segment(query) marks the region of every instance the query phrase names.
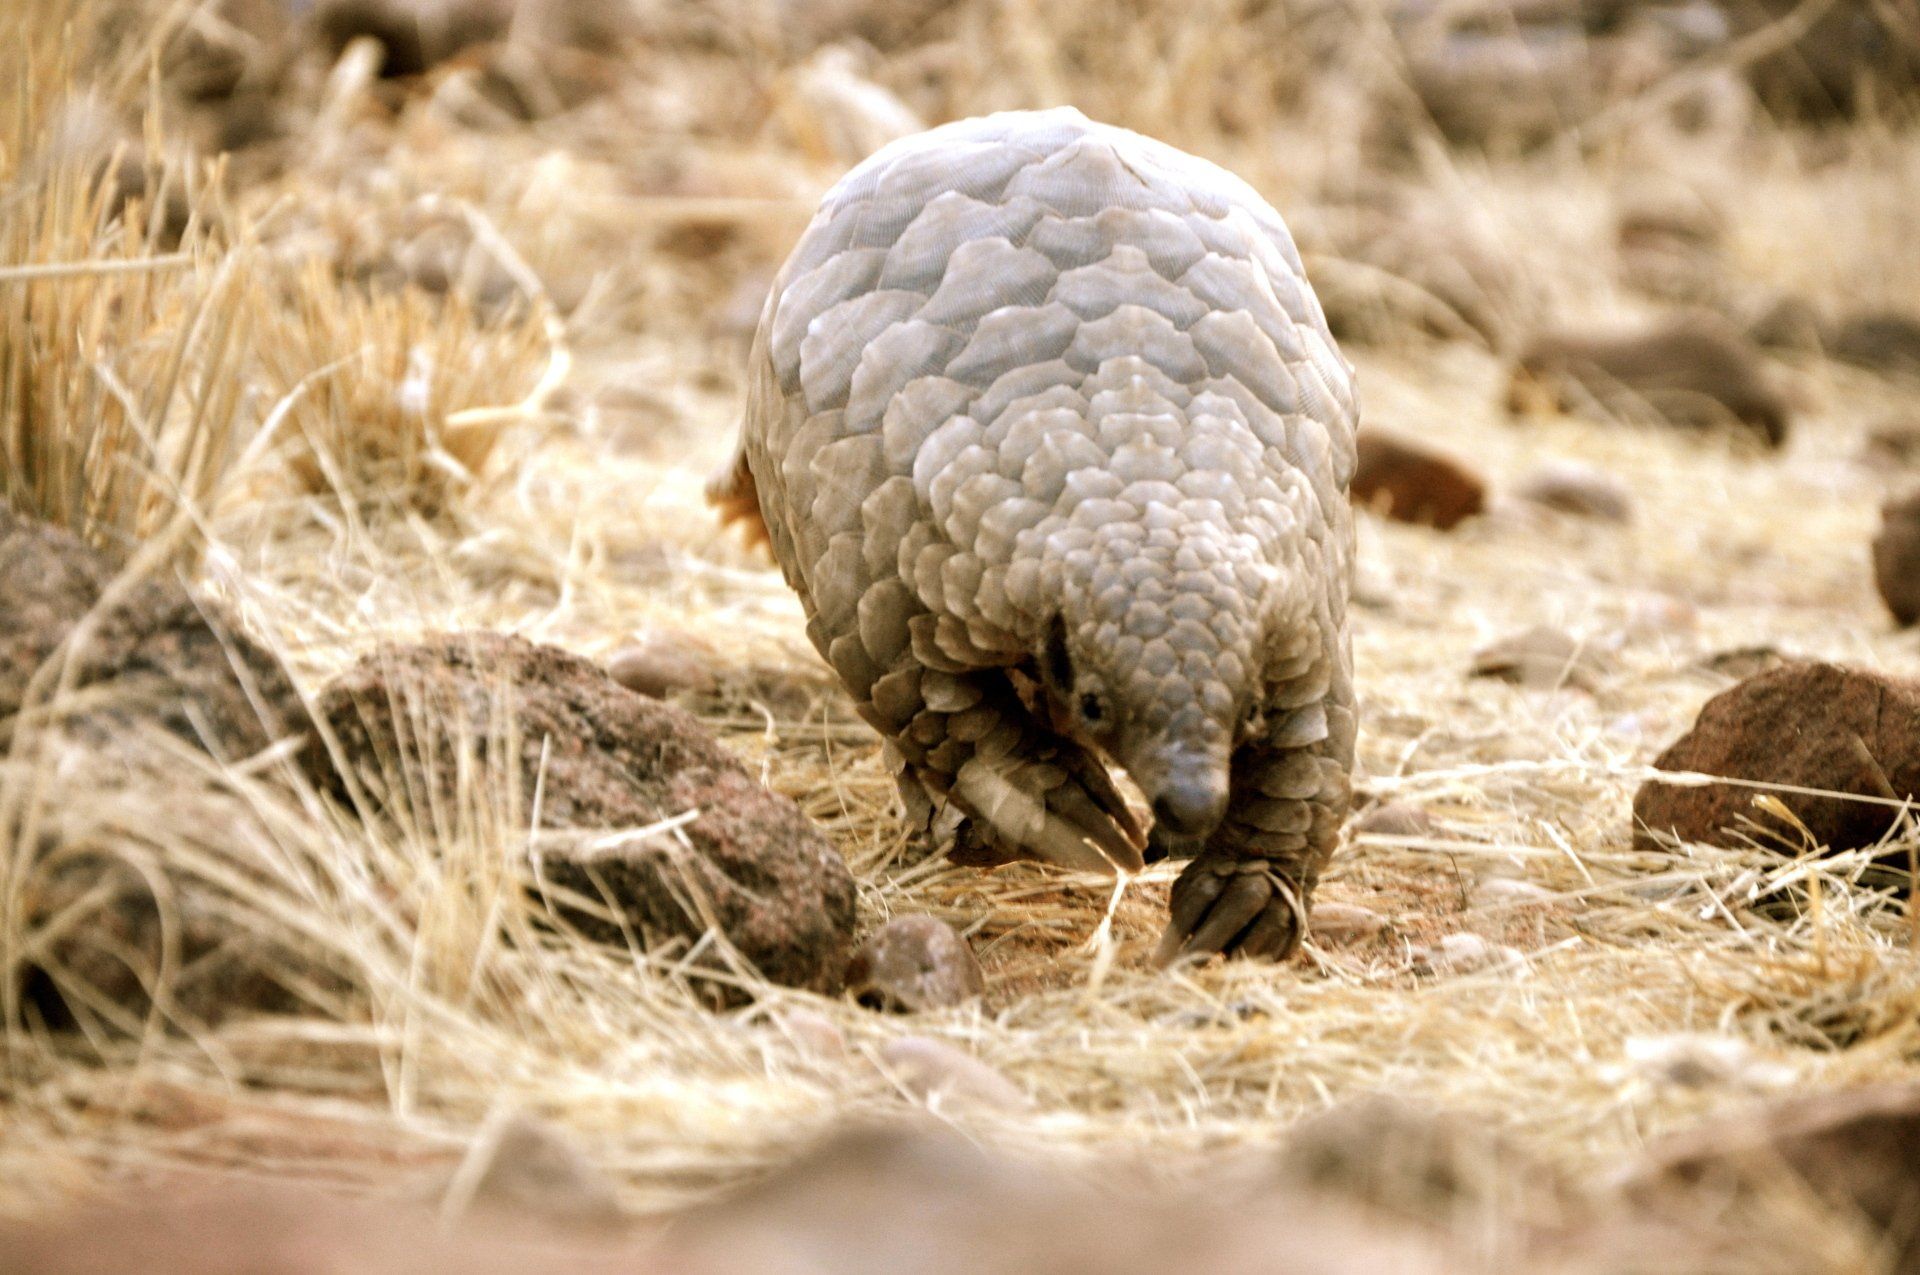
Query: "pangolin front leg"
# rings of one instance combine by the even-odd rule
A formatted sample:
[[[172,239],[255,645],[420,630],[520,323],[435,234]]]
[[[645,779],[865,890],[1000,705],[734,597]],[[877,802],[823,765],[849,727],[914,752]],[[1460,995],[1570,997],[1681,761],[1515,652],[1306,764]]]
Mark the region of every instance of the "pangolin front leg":
[[[1354,734],[1351,700],[1332,696],[1323,707],[1329,727],[1326,737],[1305,747],[1282,747],[1263,740],[1244,745],[1233,757],[1228,810],[1220,825],[1173,885],[1170,918],[1155,959],[1162,966],[1182,957],[1225,953],[1279,959],[1291,954],[1305,936],[1312,891],[1336,846],[1349,806]]]
[[[910,810],[927,802],[953,804],[966,819],[956,843],[961,857],[984,863],[1032,857],[1073,869],[1108,873],[1139,870],[1145,837],[1099,760],[1081,746],[1041,725],[1002,680],[990,675],[960,677],[916,667],[899,669],[898,678],[925,697],[911,713],[897,713],[877,724],[886,729],[898,722],[892,745],[900,760],[902,797]],[[876,701],[884,703],[898,695],[900,687],[876,685]]]

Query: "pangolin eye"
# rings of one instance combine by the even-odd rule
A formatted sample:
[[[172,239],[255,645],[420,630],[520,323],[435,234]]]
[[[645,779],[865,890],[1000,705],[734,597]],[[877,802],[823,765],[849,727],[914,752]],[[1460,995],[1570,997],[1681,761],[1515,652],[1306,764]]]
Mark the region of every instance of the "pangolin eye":
[[[1080,696],[1079,707],[1082,718],[1090,722],[1099,722],[1105,717],[1105,705],[1100,696],[1092,693],[1087,693]]]

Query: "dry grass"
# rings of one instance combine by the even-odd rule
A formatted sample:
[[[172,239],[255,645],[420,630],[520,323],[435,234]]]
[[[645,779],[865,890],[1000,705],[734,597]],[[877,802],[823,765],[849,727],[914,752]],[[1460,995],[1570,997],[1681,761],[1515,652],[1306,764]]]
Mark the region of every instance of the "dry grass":
[[[92,541],[124,548],[179,525],[178,512],[205,507],[237,460],[242,439],[246,245],[229,242],[216,249],[206,225],[190,221],[178,246],[164,251],[161,242],[168,184],[198,185],[197,175],[145,162],[145,199],[122,199],[120,165],[139,150],[131,139],[114,148],[72,143],[76,116],[126,107],[140,81],[126,72],[137,56],[106,65],[93,101],[68,95],[76,60],[92,60],[96,6],[63,1],[13,10],[0,28],[14,100],[9,103],[10,132],[0,156],[0,408],[0,491],[14,507],[74,528]]]
[[[413,287],[374,292],[343,286],[325,262],[314,260],[294,272],[284,289],[260,301],[263,380],[287,408],[278,422],[287,468],[298,488],[354,501],[383,498],[427,512],[438,511],[476,481],[496,448],[502,426],[538,417],[538,402],[519,407],[540,382],[543,330],[525,307],[488,327],[478,322],[471,303],[458,295],[436,298]]]
[[[287,147],[300,161],[237,196],[240,220],[316,194],[314,170],[468,202],[548,287],[589,261],[604,278],[575,291],[563,334],[535,301],[500,314],[410,291],[370,293],[299,265],[289,294],[232,299],[244,241],[197,238],[171,269],[8,282],[17,262],[139,260],[149,249],[108,224],[76,174],[56,201],[0,206],[0,343],[8,433],[65,458],[30,486],[9,452],[8,497],[79,525],[134,530],[154,497],[83,495],[115,470],[80,456],[141,455],[139,427],[205,461],[168,469],[215,518],[202,582],[277,646],[309,688],[382,636],[496,627],[599,655],[646,626],[685,626],[777,685],[703,703],[709,724],[824,827],[856,870],[863,922],[927,911],[966,930],[990,973],[984,1003],[904,1020],[769,987],[751,1010],[715,1016],[649,961],[541,934],[499,868],[525,841],[523,797],[478,785],[450,816],[383,833],[262,775],[181,763],[181,783],[233,812],[259,870],[225,895],[236,933],[288,933],[337,986],[308,1016],[60,1043],[8,1022],[0,1107],[0,1207],[22,1209],[101,1175],[165,1163],[255,1167],[370,1185],[449,1164],[497,1109],[527,1108],[573,1129],[640,1209],[671,1208],[767,1163],[830,1122],[912,1105],[878,1060],[889,1039],[934,1035],[997,1067],[1033,1100],[1030,1112],[943,1111],[976,1137],[1080,1160],[1144,1148],[1176,1176],[1224,1150],[1266,1147],[1301,1115],[1367,1091],[1480,1112],[1531,1150],[1583,1174],[1606,1173],[1653,1136],[1760,1094],[1913,1077],[1920,1068],[1920,969],[1904,900],[1873,884],[1860,857],[1817,860],[1760,849],[1650,852],[1630,846],[1629,800],[1649,761],[1727,679],[1700,665],[1710,652],[1765,643],[1901,672],[1920,671],[1912,638],[1888,630],[1864,567],[1875,507],[1894,479],[1852,460],[1866,427],[1905,406],[1911,389],[1818,362],[1789,369],[1803,424],[1783,458],[1759,459],[1718,441],[1562,420],[1516,426],[1499,413],[1500,363],[1482,347],[1411,340],[1355,350],[1369,417],[1472,459],[1501,492],[1543,459],[1568,456],[1608,468],[1637,492],[1631,526],[1577,524],[1507,501],[1451,537],[1363,519],[1355,632],[1368,786],[1436,816],[1432,838],[1359,837],[1336,863],[1320,901],[1377,910],[1389,924],[1377,938],[1317,944],[1291,964],[1148,971],[1171,871],[1156,867],[1121,890],[1025,865],[984,873],[927,863],[902,834],[876,747],[803,642],[798,606],[766,562],[716,531],[699,498],[704,473],[726,455],[742,384],[725,301],[776,263],[782,226],[834,177],[752,114],[701,113],[700,101],[753,102],[776,55],[758,47],[638,58],[622,88],[570,115],[501,133],[458,126],[435,96],[383,115],[368,84],[343,87]],[[1429,150],[1413,189],[1473,220],[1557,318],[1622,318],[1648,307],[1614,283],[1610,217],[1619,188],[1648,174],[1742,195],[1727,204],[1732,265],[1753,286],[1801,289],[1823,304],[1916,294],[1912,182],[1920,152],[1914,136],[1856,129],[1817,174],[1805,139],[1764,128],[1685,136],[1652,122],[1597,153],[1564,148],[1503,165]],[[1234,40],[1227,6],[961,4],[936,69],[883,59],[880,75],[929,119],[1030,102],[1072,101],[1240,167],[1286,210],[1355,177],[1357,134],[1334,89],[1290,90],[1312,64],[1311,6],[1273,6]],[[1537,622],[1565,626],[1605,648],[1610,671],[1593,693],[1527,691],[1462,676],[1474,648]],[[280,409],[305,486],[422,494],[365,516],[300,492],[218,505],[219,464]],[[235,849],[172,817],[100,806],[95,843],[209,874]],[[0,775],[0,808],[57,810],[64,788],[18,743]],[[1457,932],[1515,953],[1477,971],[1435,972],[1422,953]],[[796,1010],[831,1020],[849,1048],[823,1056],[793,1024]],[[268,251],[275,235],[310,253],[314,222],[260,218]],[[28,848],[16,818],[0,871],[17,897]],[[22,392],[16,345],[60,340]],[[1390,49],[1362,41],[1341,56],[1391,68]],[[7,964],[35,939],[0,928]],[[141,410],[117,412],[105,367]],[[1733,1061],[1701,1071],[1702,1040]],[[233,378],[243,334],[260,356]]]

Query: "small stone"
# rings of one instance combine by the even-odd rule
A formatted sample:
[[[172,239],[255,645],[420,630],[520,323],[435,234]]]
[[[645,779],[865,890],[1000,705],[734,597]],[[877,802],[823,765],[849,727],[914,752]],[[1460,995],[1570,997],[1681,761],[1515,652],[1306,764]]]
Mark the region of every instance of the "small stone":
[[[1513,947],[1492,943],[1478,934],[1460,932],[1444,936],[1436,943],[1415,949],[1413,955],[1416,968],[1441,976],[1465,974],[1496,967],[1515,967],[1524,964],[1524,956]]]
[[[1693,667],[1728,678],[1746,679],[1795,661],[1795,657],[1768,643],[1712,652],[1694,661]]]
[[[613,1184],[561,1130],[522,1114],[514,1114],[483,1132],[454,1178],[454,1190],[477,1169],[465,1201],[474,1208],[516,1214],[573,1228],[615,1228],[627,1221]]]
[[[1006,1111],[1024,1110],[1032,1106],[1029,1099],[1014,1083],[996,1069],[937,1039],[910,1035],[893,1040],[883,1047],[880,1057],[892,1076],[910,1096],[933,1107],[964,1106]]]
[[[1829,797],[1777,791],[1771,797],[1786,806],[1819,844],[1837,851],[1875,846],[1893,826],[1899,811],[1890,805],[1847,800],[1845,795],[1904,798],[1920,792],[1920,686],[1872,671],[1809,661],[1789,663],[1746,679],[1706,702],[1690,731],[1655,760],[1654,767],[1843,794]],[[1767,815],[1754,803],[1759,789],[1726,784],[1679,785],[1650,780],[1642,785],[1633,804],[1636,844],[1651,848],[1666,838],[1726,846],[1742,845],[1763,829],[1782,838],[1782,849],[1797,853],[1803,840],[1799,830]]]
[[[1494,643],[1474,653],[1470,676],[1494,678],[1532,689],[1554,689],[1569,686],[1592,691],[1606,669],[1596,648],[1559,629],[1539,626]]]
[[[1629,1064],[1647,1078],[1672,1086],[1693,1089],[1725,1088],[1770,1089],[1792,1081],[1792,1073],[1758,1059],[1750,1043],[1735,1037],[1693,1033],[1677,1033],[1652,1037],[1628,1038],[1623,1049]]]
[[[1880,595],[1897,623],[1904,628],[1920,621],[1920,489],[1885,504],[1882,510],[1882,526],[1872,546],[1874,576]]]
[[[868,938],[848,965],[847,992],[866,1007],[887,1012],[910,1013],[950,1007],[982,994],[985,988],[984,974],[965,939],[944,922],[929,916],[897,916]]]
[[[1691,603],[1664,593],[1649,593],[1635,597],[1628,606],[1625,625],[1630,632],[1638,634],[1676,634],[1690,632],[1698,627],[1699,612]]]
[[[831,1062],[844,1059],[849,1052],[845,1035],[837,1024],[825,1015],[805,1008],[790,1007],[773,1015],[773,1026],[795,1044],[800,1052],[816,1061]]]
[[[608,673],[620,686],[655,699],[665,699],[677,693],[710,694],[719,687],[719,678],[715,670],[716,652],[706,643],[687,634],[669,631],[657,631],[642,635],[632,644],[617,651],[608,660]]]
[[[1304,1118],[1283,1133],[1274,1168],[1280,1181],[1312,1189],[1319,1198],[1350,1198],[1382,1212],[1429,1226],[1436,1217],[1484,1216],[1508,1218],[1537,1194],[1542,1206],[1564,1205],[1571,1194],[1567,1183],[1552,1166],[1536,1161],[1502,1132],[1502,1123],[1479,1111],[1440,1109],[1427,1100],[1373,1093],[1345,1099],[1338,1105]]]
[[[1905,467],[1920,464],[1920,419],[1896,416],[1885,418],[1869,428],[1862,442],[1860,459],[1866,464],[1877,469],[1889,466]]]
[[[1378,430],[1362,430],[1357,440],[1357,465],[1349,493],[1356,507],[1371,509],[1393,520],[1448,530],[1486,508],[1485,482],[1455,461]]]
[[[1386,802],[1369,807],[1355,818],[1350,825],[1356,834],[1399,837],[1430,837],[1435,831],[1434,819],[1426,810],[1410,803]]]
[[[1388,919],[1376,911],[1357,905],[1334,902],[1321,902],[1314,905],[1310,915],[1310,932],[1316,940],[1337,944],[1349,944],[1370,938],[1386,930],[1389,925]]]
[[[1902,371],[1920,372],[1920,319],[1898,312],[1873,312],[1849,316],[1836,324],[1827,344],[1828,351],[1834,358],[1882,372]]]
[[[1765,301],[1747,324],[1745,330],[1748,337],[1760,346],[1802,353],[1818,350],[1823,343],[1825,320],[1817,307],[1806,298],[1791,294],[1784,294]]]
[[[1625,523],[1632,519],[1632,497],[1626,486],[1603,471],[1590,466],[1562,462],[1541,467],[1520,484],[1516,494],[1535,503],[1566,514],[1602,521]]]
[[[1471,891],[1470,900],[1475,909],[1504,910],[1547,903],[1555,897],[1552,892],[1533,882],[1507,876],[1489,876],[1478,881]]]

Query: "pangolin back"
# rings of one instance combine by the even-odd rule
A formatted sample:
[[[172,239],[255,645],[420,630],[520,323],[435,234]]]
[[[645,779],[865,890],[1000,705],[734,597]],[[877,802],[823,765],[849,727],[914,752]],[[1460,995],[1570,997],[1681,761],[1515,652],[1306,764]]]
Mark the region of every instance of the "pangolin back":
[[[1075,865],[1138,864],[1141,832],[1097,757],[1102,752],[1132,773],[1166,824],[1216,825],[1232,756],[1238,809],[1242,747],[1316,750],[1311,784],[1295,776],[1272,801],[1312,800],[1343,814],[1352,740],[1345,610],[1353,538],[1345,491],[1354,465],[1353,387],[1281,218],[1250,187],[1218,166],[1064,108],[963,121],[887,145],[832,188],[773,285],[756,333],[739,455],[709,489],[717,505],[763,528],[808,617],[808,634],[888,743],[910,806],[919,816],[949,802],[980,823],[986,842]],[[1080,696],[1093,724],[1046,698],[1048,651],[1071,651],[1112,701]],[[1288,814],[1286,837],[1312,859],[1331,845],[1324,817],[1308,837]]]

